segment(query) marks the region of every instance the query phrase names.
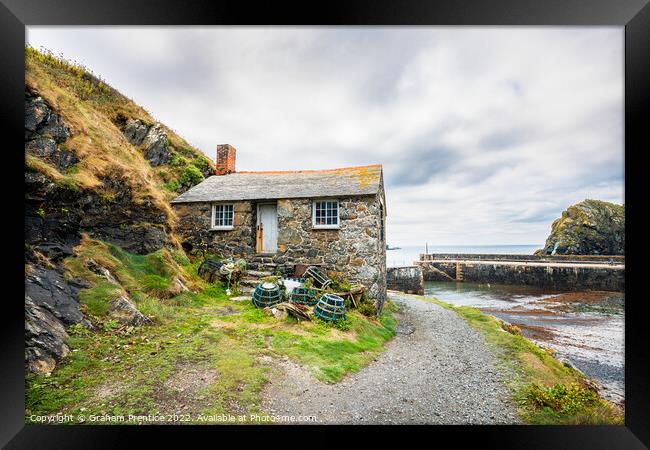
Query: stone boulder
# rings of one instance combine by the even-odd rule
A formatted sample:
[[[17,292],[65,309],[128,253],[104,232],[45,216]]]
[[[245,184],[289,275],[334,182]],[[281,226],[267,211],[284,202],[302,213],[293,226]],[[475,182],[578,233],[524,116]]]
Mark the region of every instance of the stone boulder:
[[[61,273],[55,270],[39,266],[33,266],[30,272],[25,278],[25,296],[30,298],[31,302],[40,308],[46,310],[65,325],[70,325],[84,321],[84,317],[80,310],[80,306],[78,298],[78,290],[66,281]]]
[[[85,264],[88,269],[94,273],[103,277],[109,282],[114,284],[119,285],[119,283],[111,273],[108,269],[100,265],[92,259],[88,259]]]
[[[63,358],[70,352],[65,342],[68,338],[64,325],[54,314],[47,309],[37,305],[27,294],[25,300],[25,357],[26,369],[31,372],[39,374],[50,374],[55,367],[57,362]]]
[[[124,295],[120,295],[109,302],[109,317],[116,320],[121,323],[125,324],[138,326],[151,321],[150,319],[140,312],[131,301]]]
[[[174,277],[172,280],[170,288],[170,294],[173,296],[178,295],[185,292],[190,292],[190,289],[189,289],[186,284],[188,282],[184,280],[180,277]]]
[[[552,225],[551,233],[547,239],[544,248],[534,252],[538,255],[569,254],[582,255],[624,255],[625,239],[625,210],[623,205],[602,201],[588,199],[569,207]]]
[[[144,156],[153,167],[169,163],[171,159],[171,153],[168,144],[168,138],[161,125],[157,123],[152,126],[148,131],[142,143],[144,151]]]
[[[143,141],[149,130],[149,127],[140,120],[138,119],[129,119],[126,123],[122,131],[127,141],[134,145],[138,146],[142,144]]]
[[[60,145],[70,137],[70,132],[59,115],[55,113],[49,105],[39,96],[26,92],[25,97],[25,151],[29,154],[39,157],[53,164],[61,170],[70,168],[79,161],[75,154]]]
[[[161,124],[159,123],[149,126],[139,119],[130,119],[125,122],[121,121],[117,123],[128,142],[136,146],[141,146],[144,151],[144,156],[151,165],[155,167],[161,165],[168,164],[171,160],[171,154],[168,143],[168,137]]]
[[[31,140],[40,136],[48,136],[60,144],[70,137],[70,132],[63,122],[59,115],[55,113],[49,105],[40,96],[36,96],[26,91],[25,96],[25,140]]]

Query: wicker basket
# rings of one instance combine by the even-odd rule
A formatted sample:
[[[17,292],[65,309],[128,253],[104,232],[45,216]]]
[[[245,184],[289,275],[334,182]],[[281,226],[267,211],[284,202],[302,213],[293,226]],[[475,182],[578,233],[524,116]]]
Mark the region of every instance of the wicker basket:
[[[312,306],[317,303],[316,294],[315,290],[303,287],[297,287],[292,290],[290,301],[296,303]]]
[[[278,285],[274,283],[260,283],[255,289],[252,295],[252,302],[256,307],[261,308],[274,305],[282,301],[282,297],[280,289]]]
[[[313,286],[318,289],[323,289],[331,284],[332,282],[327,276],[323,274],[319,268],[315,266],[310,266],[304,273],[303,278],[311,278],[313,281]]]
[[[344,299],[339,296],[332,294],[323,294],[319,299],[314,309],[314,313],[323,320],[332,321],[337,321],[345,319],[345,310]]]

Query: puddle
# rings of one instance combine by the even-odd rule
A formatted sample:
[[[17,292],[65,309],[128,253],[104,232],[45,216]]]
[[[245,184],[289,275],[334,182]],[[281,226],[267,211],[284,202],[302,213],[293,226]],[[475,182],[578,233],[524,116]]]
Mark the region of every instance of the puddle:
[[[619,404],[624,402],[624,293],[594,291],[586,292],[565,292],[527,286],[445,282],[425,282],[425,294],[454,305],[472,306],[519,326],[524,336],[540,345],[555,349],[558,357],[567,359],[576,367],[603,385],[602,396]]]

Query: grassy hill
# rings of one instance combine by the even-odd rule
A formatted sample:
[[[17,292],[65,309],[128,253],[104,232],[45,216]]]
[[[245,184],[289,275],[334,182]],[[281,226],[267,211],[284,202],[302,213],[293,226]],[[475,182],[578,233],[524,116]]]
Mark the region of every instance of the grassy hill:
[[[73,188],[102,190],[105,178],[121,177],[132,191],[137,202],[151,201],[171,219],[172,214],[168,201],[178,195],[177,189],[184,184],[196,184],[213,170],[213,163],[200,151],[190,145],[169,128],[161,124],[167,138],[171,160],[169,164],[153,167],[145,160],[142,151],[127,141],[120,126],[130,119],[137,119],[150,126],[157,121],[144,109],[109,86],[84,68],[51,55],[27,47],[26,52],[26,88],[42,97],[60,116],[72,135],[65,143],[65,147],[76,155],[79,159],[73,170],[62,171],[37,156],[28,154],[25,161],[28,167],[43,173],[53,180]]]

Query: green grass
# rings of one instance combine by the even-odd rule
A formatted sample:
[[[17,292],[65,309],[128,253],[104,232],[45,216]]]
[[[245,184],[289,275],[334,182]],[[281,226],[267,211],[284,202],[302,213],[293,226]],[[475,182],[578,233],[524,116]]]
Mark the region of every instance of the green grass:
[[[348,373],[357,371],[381,352],[385,343],[393,337],[396,322],[392,315],[395,307],[389,303],[379,319],[371,319],[351,310],[345,324],[336,326],[319,320],[298,322],[294,319],[278,320],[254,307],[251,302],[234,302],[228,299],[221,284],[207,284],[196,277],[197,261],[192,262],[181,252],[160,251],[147,255],[134,255],[118,247],[85,237],[73,256],[65,261],[67,276],[86,279],[93,286],[80,292],[84,311],[96,327],[91,331],[78,324],[68,328],[70,353],[50,376],[28,375],[26,379],[26,416],[62,413],[92,415],[141,415],[176,412],[182,403],[195,419],[200,414],[265,415],[261,408],[260,393],[272,368],[266,357],[286,356],[306,366],[318,378],[326,382],[336,382]],[[152,324],[140,327],[124,327],[106,317],[109,299],[118,291],[127,291],[141,312],[154,319]],[[167,297],[163,289],[179,273],[194,284],[195,291]],[[110,283],[87,268],[89,258],[109,269],[122,286]],[[187,381],[196,381],[195,389],[182,388]]]
[[[623,414],[618,408],[602,398],[588,387],[584,375],[577,371],[567,367],[546,351],[520,335],[507,332],[503,330],[499,321],[494,317],[483,313],[475,308],[464,306],[457,307],[433,298],[419,297],[455,312],[483,335],[490,346],[495,349],[501,365],[515,375],[506,382],[519,406],[519,414],[525,422],[532,424],[611,424],[623,425],[624,421]]]
[[[109,307],[109,302],[122,292],[121,291],[120,287],[107,281],[100,281],[92,288],[82,290],[79,295],[81,304],[85,306],[85,312],[100,317],[107,315]]]
[[[383,345],[395,335],[396,322],[390,310],[383,313],[378,322],[372,321],[355,311],[348,312],[346,321],[350,324],[345,328],[317,319],[306,328],[308,335],[297,335],[290,332],[276,332],[272,334],[272,346],[275,351],[293,358],[311,367],[315,376],[322,381],[332,383],[339,381],[348,373],[357,371],[377,356],[383,350]],[[342,333],[355,336],[355,338],[332,339],[332,329],[339,330],[343,329]]]

